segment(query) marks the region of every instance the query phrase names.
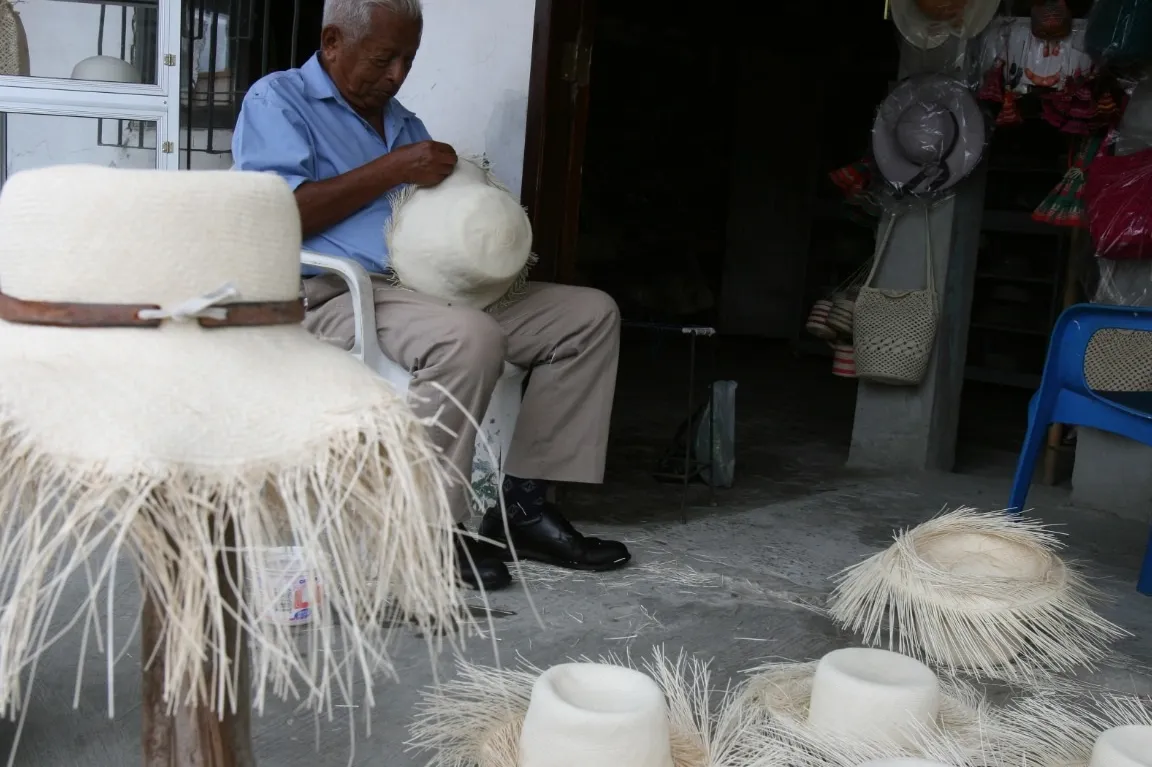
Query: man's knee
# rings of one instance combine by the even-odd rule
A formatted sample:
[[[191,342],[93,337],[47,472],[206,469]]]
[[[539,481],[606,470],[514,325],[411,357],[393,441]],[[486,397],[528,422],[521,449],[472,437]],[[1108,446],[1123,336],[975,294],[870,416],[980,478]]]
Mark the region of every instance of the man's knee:
[[[499,324],[488,314],[472,310],[459,310],[447,313],[441,336],[431,345],[427,362],[429,366],[435,365],[468,372],[484,378],[495,379],[501,374],[507,354],[506,338]]]
[[[591,330],[599,330],[613,332],[618,330],[620,323],[620,313],[617,303],[610,295],[600,290],[592,288],[577,288],[572,301],[572,315],[579,320],[581,325]]]

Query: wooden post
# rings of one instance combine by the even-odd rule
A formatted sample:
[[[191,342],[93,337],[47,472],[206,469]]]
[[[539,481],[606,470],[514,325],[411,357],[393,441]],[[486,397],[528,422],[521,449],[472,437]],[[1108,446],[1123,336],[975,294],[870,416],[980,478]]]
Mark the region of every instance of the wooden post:
[[[1077,303],[1080,299],[1079,279],[1080,275],[1081,256],[1086,245],[1085,230],[1076,227],[1071,234],[1065,270],[1063,295],[1061,311]],[[1049,427],[1043,467],[1043,484],[1050,486],[1055,485],[1058,479],[1057,475],[1060,463],[1059,459],[1062,452],[1065,429],[1064,424],[1053,424]]]
[[[247,648],[235,619],[225,615],[225,631],[230,667],[236,670],[236,712],[226,711],[222,717],[206,707],[193,708],[182,705],[172,717],[168,717],[163,696],[164,669],[162,652],[156,652],[164,619],[152,597],[145,593],[142,609],[142,659],[147,665],[143,671],[143,745],[144,767],[255,767],[250,731],[251,695]],[[219,581],[225,589],[229,582],[238,582],[235,553],[220,556],[218,563]],[[234,537],[229,529],[225,534],[226,549],[234,551]],[[224,597],[234,608],[237,603],[237,595],[231,592]]]

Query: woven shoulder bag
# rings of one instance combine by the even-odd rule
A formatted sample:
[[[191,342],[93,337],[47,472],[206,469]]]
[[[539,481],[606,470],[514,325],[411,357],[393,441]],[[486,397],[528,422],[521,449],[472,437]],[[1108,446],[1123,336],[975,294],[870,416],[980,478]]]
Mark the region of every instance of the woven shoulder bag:
[[[887,249],[897,219],[894,213],[879,237],[875,257],[869,274],[859,292],[854,319],[854,339],[857,375],[860,379],[892,385],[917,386],[923,379],[932,355],[939,319],[939,310],[934,280],[931,229],[928,210],[924,207],[926,238],[926,287],[922,290],[886,290],[871,286]]]

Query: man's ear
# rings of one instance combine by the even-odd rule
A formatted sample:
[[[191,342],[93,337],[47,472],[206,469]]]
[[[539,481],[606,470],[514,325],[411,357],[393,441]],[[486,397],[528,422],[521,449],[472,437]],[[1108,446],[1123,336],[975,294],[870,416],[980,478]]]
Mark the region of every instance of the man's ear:
[[[334,53],[343,47],[344,41],[343,31],[339,27],[332,25],[324,27],[321,32],[321,50],[327,55]]]

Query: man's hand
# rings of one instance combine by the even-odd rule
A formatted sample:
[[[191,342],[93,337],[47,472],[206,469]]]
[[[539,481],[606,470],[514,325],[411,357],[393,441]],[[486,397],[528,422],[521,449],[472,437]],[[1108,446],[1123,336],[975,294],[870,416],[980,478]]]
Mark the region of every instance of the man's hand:
[[[421,186],[435,186],[449,176],[453,171],[457,163],[457,154],[450,145],[434,141],[425,141],[397,148],[381,159],[389,158],[404,182]]]

